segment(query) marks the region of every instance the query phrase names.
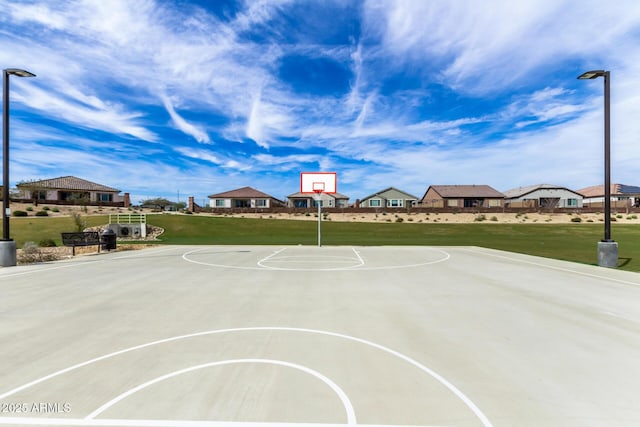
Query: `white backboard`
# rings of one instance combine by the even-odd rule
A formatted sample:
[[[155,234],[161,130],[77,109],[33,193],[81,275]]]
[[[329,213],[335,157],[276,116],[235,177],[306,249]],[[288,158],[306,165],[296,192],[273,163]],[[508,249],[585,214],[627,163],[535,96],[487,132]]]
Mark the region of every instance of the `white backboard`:
[[[335,194],[337,191],[337,176],[336,172],[302,172],[300,176],[300,192],[306,194],[316,194],[320,193]]]

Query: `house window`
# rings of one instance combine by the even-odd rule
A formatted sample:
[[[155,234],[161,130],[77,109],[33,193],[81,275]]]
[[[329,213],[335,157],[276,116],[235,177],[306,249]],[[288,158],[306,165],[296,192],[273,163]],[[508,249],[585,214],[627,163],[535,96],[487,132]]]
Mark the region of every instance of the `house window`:
[[[87,203],[90,199],[90,194],[85,192],[63,191],[59,191],[59,201],[66,201],[80,203]]]
[[[388,199],[387,206],[390,207],[402,207],[403,205],[403,201],[398,199],[390,199],[389,201]]]
[[[294,207],[299,208],[307,208],[308,206],[308,200],[304,199],[295,199],[294,202]]]
[[[482,207],[484,204],[484,199],[464,199],[464,206],[465,208],[469,208]]]
[[[235,201],[235,207],[238,208],[247,208],[251,207],[251,202],[250,200],[242,199],[238,199],[236,200]]]
[[[324,205],[322,200],[314,200],[313,206],[316,207],[320,206],[321,208]]]
[[[215,207],[225,207],[225,200],[223,199],[215,199]]]
[[[451,199],[447,200],[447,206],[450,207],[457,207],[458,205],[458,200],[454,199]]]
[[[264,208],[268,207],[268,204],[266,199],[257,199],[256,202],[256,206],[260,208]]]
[[[578,203],[577,204],[577,199],[573,198],[569,198],[571,199],[567,199],[567,206],[572,207],[577,207]]]
[[[32,198],[36,199],[37,200],[46,200],[47,196],[47,192],[45,191],[34,191],[32,194]]]
[[[98,201],[103,202],[112,202],[113,200],[113,194],[109,193],[98,193],[97,196]]]
[[[372,207],[380,207],[381,205],[381,200],[379,199],[371,199],[369,202],[369,206]]]

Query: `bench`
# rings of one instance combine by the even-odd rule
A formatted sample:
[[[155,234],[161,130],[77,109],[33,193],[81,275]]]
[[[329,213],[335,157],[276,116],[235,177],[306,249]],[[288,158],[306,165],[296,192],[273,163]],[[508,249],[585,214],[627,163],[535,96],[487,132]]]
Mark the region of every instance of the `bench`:
[[[63,245],[72,247],[72,253],[75,257],[75,247],[82,246],[89,246],[98,245],[98,252],[100,252],[101,243],[100,233],[96,231],[94,232],[65,232],[61,233]]]

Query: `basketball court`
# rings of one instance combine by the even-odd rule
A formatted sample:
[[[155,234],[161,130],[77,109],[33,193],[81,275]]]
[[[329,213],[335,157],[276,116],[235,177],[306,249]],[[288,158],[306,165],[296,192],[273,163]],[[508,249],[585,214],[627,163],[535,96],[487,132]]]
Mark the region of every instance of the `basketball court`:
[[[275,425],[488,426],[635,426],[640,424],[640,283],[638,274],[472,247],[164,246],[145,250],[85,256],[62,262],[0,269],[0,425],[139,426],[239,426],[270,427]]]

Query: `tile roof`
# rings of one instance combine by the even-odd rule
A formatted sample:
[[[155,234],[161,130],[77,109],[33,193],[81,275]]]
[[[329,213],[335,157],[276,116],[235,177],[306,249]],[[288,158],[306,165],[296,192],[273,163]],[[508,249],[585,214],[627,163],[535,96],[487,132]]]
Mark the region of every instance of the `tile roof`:
[[[65,176],[63,177],[34,181],[25,182],[17,185],[17,187],[26,185],[33,186],[37,186],[42,188],[66,190],[81,191],[89,191],[120,192],[118,189],[99,184],[86,180],[72,176]]]
[[[267,198],[276,199],[272,196],[267,194],[248,186],[233,190],[212,195],[208,196],[208,198]]]
[[[384,193],[394,190],[405,195],[406,196],[408,196],[407,199],[412,199],[417,200],[419,199],[415,196],[411,194],[393,187],[389,187],[382,190],[368,196],[362,199],[361,201],[364,201],[377,196],[380,196]]]
[[[429,187],[438,193],[442,198],[470,198],[474,197],[487,198],[503,198],[504,195],[491,187],[487,185],[433,185]]]
[[[550,184],[538,184],[529,186],[516,188],[509,190],[503,192],[505,198],[514,198],[521,197],[525,195],[541,189],[554,189],[570,191],[570,192],[579,194],[575,191],[562,186]]]
[[[614,183],[611,187],[610,191],[612,195],[640,195],[640,187]],[[600,197],[604,196],[604,185],[595,185],[597,186],[592,186],[576,191],[581,194],[586,198],[593,197]]]

